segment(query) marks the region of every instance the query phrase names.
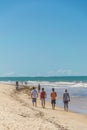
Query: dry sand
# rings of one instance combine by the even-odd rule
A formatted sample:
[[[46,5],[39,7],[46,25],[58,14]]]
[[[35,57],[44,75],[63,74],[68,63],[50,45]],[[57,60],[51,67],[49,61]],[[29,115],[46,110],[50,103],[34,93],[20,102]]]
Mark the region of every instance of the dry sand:
[[[47,103],[46,101],[46,107],[45,109],[41,108],[40,101],[39,97],[38,100],[38,105],[36,108],[32,106],[31,97],[27,94],[30,92],[26,89],[24,90],[23,88],[22,90],[17,92],[15,89],[15,87],[11,85],[6,85],[0,84],[0,130],[87,130],[87,115],[78,114],[78,113],[69,112],[65,112],[64,110],[60,108],[56,108],[56,110],[52,110],[51,107],[50,103]]]

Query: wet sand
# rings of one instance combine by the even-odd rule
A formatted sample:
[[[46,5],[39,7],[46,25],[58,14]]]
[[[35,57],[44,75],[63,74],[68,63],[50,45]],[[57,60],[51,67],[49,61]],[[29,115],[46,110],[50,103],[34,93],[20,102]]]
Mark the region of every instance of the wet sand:
[[[0,84],[0,130],[87,130],[87,115],[70,112],[66,112],[61,108],[56,107],[56,109],[54,110],[51,109],[51,104],[48,102],[46,102],[46,107],[44,110],[41,106],[39,97],[38,96],[37,107],[33,107],[32,104],[30,95],[30,91],[27,89],[21,89],[20,91],[16,91],[15,88],[15,86],[9,85]]]

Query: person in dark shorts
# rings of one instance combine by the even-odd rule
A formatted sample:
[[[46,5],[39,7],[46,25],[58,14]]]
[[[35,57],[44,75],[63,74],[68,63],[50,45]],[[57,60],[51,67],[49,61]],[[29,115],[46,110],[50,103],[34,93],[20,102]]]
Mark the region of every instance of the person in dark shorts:
[[[56,99],[57,95],[53,87],[52,90],[50,97],[51,95],[51,99],[52,109],[55,109]]]
[[[68,91],[67,93],[67,89],[65,89],[65,91],[63,95],[64,108],[65,111],[68,111],[68,104],[70,101],[70,97]]]
[[[38,93],[40,93],[40,92],[41,87],[39,83],[38,85]]]
[[[18,90],[19,86],[19,84],[17,80],[16,82],[16,90]]]

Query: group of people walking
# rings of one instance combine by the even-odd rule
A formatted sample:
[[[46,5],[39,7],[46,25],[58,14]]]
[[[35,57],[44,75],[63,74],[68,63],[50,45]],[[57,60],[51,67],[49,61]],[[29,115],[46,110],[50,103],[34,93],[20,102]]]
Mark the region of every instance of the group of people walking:
[[[35,106],[36,108],[37,104],[37,99],[39,93],[40,96],[41,104],[42,108],[45,108],[45,100],[47,96],[46,92],[43,87],[41,91],[41,87],[39,83],[38,88],[38,93],[35,87],[33,87],[33,90],[31,92],[32,102],[34,107]],[[67,89],[65,89],[65,91],[63,95],[63,96],[64,110],[67,111],[68,111],[68,104],[70,101],[70,96],[68,92],[67,93]],[[50,95],[52,107],[52,109],[55,109],[56,100],[57,94],[58,93],[56,93],[54,88],[52,88],[52,91]],[[18,90],[19,84],[17,80],[16,83],[16,90]]]
[[[39,88],[37,93],[37,91],[35,87],[34,86],[32,92],[31,90],[31,95],[33,106],[37,107],[35,106],[37,106],[37,102],[38,92],[40,97],[41,103],[42,108],[45,108],[45,100],[47,96],[46,92],[43,87],[40,92],[40,84],[39,86],[38,88]],[[68,111],[68,104],[70,101],[70,97],[68,91],[67,93],[67,89],[65,89],[65,91],[63,95],[63,96],[64,110],[67,111]],[[56,93],[54,88],[52,88],[52,91],[50,95],[52,107],[52,109],[55,109],[56,100],[57,96],[57,93]]]

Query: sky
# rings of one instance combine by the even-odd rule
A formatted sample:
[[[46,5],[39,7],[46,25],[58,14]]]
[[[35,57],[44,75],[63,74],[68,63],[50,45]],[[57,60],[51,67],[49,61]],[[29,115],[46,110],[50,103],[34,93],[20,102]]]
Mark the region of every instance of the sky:
[[[72,76],[76,75],[80,76],[83,75],[87,75],[87,1],[85,0],[30,0],[14,0],[16,1],[8,0],[2,0],[4,1],[0,1],[0,76]]]

